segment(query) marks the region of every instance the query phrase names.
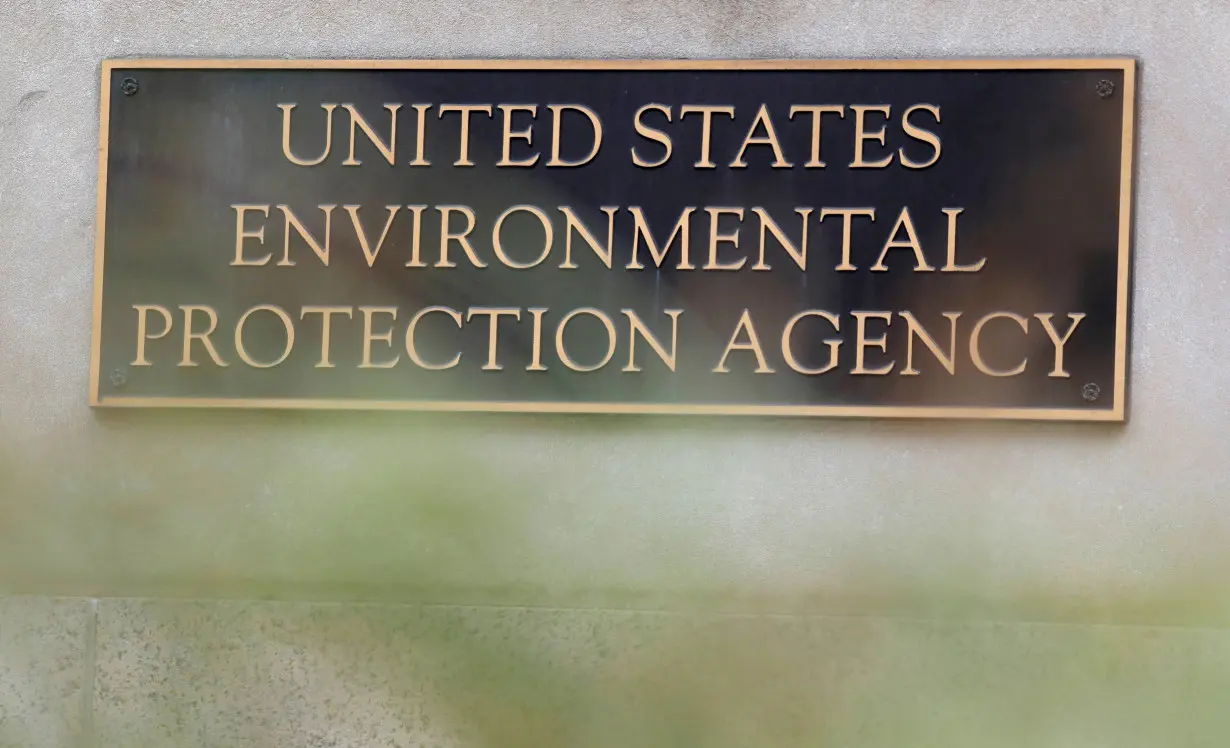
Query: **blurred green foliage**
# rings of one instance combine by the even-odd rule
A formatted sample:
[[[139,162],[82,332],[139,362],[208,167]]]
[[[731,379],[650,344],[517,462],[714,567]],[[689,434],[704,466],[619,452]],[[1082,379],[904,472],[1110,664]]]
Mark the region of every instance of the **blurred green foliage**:
[[[153,449],[137,471],[130,455],[121,462],[96,435],[41,451],[13,448],[2,453],[7,576],[35,588],[13,565],[24,554],[47,554],[50,543],[68,576],[95,565],[94,575],[52,582],[70,594],[301,598],[397,603],[389,606],[201,603],[197,617],[144,632],[162,658],[178,663],[147,720],[163,724],[208,723],[203,708],[240,711],[262,702],[270,723],[249,735],[253,746],[430,744],[509,748],[863,746],[1222,746],[1230,736],[1230,636],[1218,629],[1136,627],[1134,622],[1217,623],[1228,590],[1213,570],[1142,590],[1101,590],[1081,601],[1061,592],[1018,588],[987,595],[972,555],[964,577],[947,561],[944,574],[896,580],[880,559],[846,558],[842,591],[786,585],[769,592],[745,584],[688,591],[688,585],[705,579],[704,552],[683,535],[658,537],[651,555],[626,562],[657,567],[680,591],[583,590],[517,586],[525,570],[568,561],[541,532],[537,487],[515,462],[460,452],[430,434],[365,423],[365,454],[347,453],[336,466],[316,464],[295,452],[332,429],[320,427],[289,445],[269,444],[270,420],[246,415],[255,436],[236,436],[233,422],[206,417],[182,443]],[[305,669],[305,690],[379,688],[387,698],[351,708],[381,711],[412,734],[437,735],[408,743],[378,734],[324,742],[288,713],[266,670]],[[273,635],[281,660],[253,659],[270,630],[235,622],[251,615],[300,623]],[[494,603],[572,604],[573,608],[418,606],[400,603],[466,602],[467,595]],[[548,508],[571,513],[559,526],[575,526],[593,509],[582,500]],[[238,701],[217,691],[230,677],[250,689]],[[30,497],[55,493],[56,523]],[[324,676],[310,663],[325,656],[344,665]],[[218,455],[233,455],[233,469],[214,469]],[[475,578],[492,580],[487,590],[464,590]],[[673,613],[628,610],[635,607],[692,610]],[[219,737],[192,745],[232,745]],[[328,436],[345,439],[349,425]]]

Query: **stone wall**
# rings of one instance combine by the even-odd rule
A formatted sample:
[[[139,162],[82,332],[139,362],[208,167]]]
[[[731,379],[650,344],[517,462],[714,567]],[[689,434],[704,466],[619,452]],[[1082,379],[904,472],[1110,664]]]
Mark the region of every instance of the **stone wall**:
[[[26,748],[166,746],[310,748],[376,746],[574,747],[579,746],[918,746],[1051,748],[1055,746],[1222,746],[1230,732],[1230,634],[1214,629],[709,614],[606,610],[103,599],[0,599],[0,745]]]
[[[1221,0],[958,2],[951,0],[574,2],[128,2],[0,3],[0,55],[11,67],[0,101],[0,590],[25,595],[0,603],[0,744],[28,745],[308,745],[425,744],[410,736],[538,722],[535,713],[570,713],[577,745],[601,743],[649,712],[625,679],[662,663],[623,656],[662,620],[716,629],[709,637],[779,641],[780,674],[793,705],[884,698],[881,716],[825,719],[835,745],[905,745],[938,724],[973,741],[974,724],[1018,724],[1024,703],[1043,717],[1007,732],[1026,745],[1207,745],[1226,725],[1201,698],[1227,692],[1226,638],[1215,629],[1230,621],[1229,345],[1220,321],[1230,313],[1230,184],[1224,173],[1230,145],[1222,117],[1230,107],[1230,6]],[[1130,419],[1128,426],[254,413],[93,412],[86,406],[91,308],[99,60],[135,56],[356,57],[935,57],[1132,55],[1141,61]],[[457,625],[486,641],[530,640],[516,668],[491,651],[498,678],[544,661],[592,671],[586,690],[554,680],[515,714],[484,714],[483,677],[424,676],[431,643]],[[714,733],[764,744],[757,719],[706,696],[717,676],[673,691],[681,714],[710,714]],[[170,598],[276,598],[280,603],[176,602]],[[677,744],[724,744],[692,731]],[[1061,708],[1056,684],[1072,684],[1071,706]],[[1205,628],[1129,628],[1127,623]],[[445,694],[439,682],[471,684]]]

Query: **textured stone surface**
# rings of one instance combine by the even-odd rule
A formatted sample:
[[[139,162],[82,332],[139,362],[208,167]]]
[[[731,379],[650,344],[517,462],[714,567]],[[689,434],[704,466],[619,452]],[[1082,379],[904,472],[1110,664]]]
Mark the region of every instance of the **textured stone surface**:
[[[88,705],[90,663],[87,653],[91,608],[88,601],[15,597],[0,599],[0,748],[61,748],[78,745],[88,725],[83,723],[83,711]]]
[[[1229,344],[1217,321],[1230,315],[1230,185],[1224,174],[1230,143],[1224,121],[1230,107],[1230,6],[1223,1],[1077,0],[966,2],[962,0],[554,2],[507,1],[196,3],[25,0],[0,4],[0,55],[9,65],[0,110],[0,466],[5,488],[0,520],[0,580],[7,589],[178,593],[341,594],[472,599],[480,586],[519,601],[584,601],[616,590],[664,592],[729,589],[856,601],[855,608],[930,607],[950,597],[1037,617],[1062,609],[1084,619],[1128,616],[1143,597],[1157,617],[1230,621],[1225,552],[1230,543]],[[816,57],[1094,55],[1135,54],[1142,62],[1131,424],[1125,428],[1083,426],[593,419],[145,413],[93,414],[87,408],[98,63],[103,57],[141,55],[347,57]]]
[[[263,748],[377,746],[739,746],[779,745],[1008,747],[1105,746],[1119,748],[1221,746],[1230,735],[1230,635],[1224,631],[993,623],[959,624],[904,620],[680,615],[613,611],[130,601],[113,600],[100,607],[96,718],[99,746],[259,746]]]

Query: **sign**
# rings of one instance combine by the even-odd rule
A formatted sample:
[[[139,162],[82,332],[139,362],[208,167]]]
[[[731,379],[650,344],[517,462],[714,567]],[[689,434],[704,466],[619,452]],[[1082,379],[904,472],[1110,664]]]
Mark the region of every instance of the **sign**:
[[[91,403],[116,407],[225,407],[966,418],[1124,421],[1126,409],[1135,62],[1130,59],[978,61],[342,61],[140,60],[103,63]]]

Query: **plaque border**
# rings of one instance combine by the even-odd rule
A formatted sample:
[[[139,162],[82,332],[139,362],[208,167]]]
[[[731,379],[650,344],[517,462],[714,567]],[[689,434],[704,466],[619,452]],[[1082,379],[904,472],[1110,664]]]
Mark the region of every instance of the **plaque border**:
[[[97,189],[89,398],[90,408],[227,408],[234,409],[592,414],[824,417],[832,418],[959,419],[985,420],[1127,422],[1127,376],[1136,136],[1137,59],[1117,56],[1070,58],[838,59],[276,59],[244,58],[110,58],[101,61]],[[112,72],[126,69],[429,70],[728,70],[757,71],[1048,70],[1115,70],[1123,73],[1122,148],[1120,158],[1120,196],[1114,379],[1111,408],[1055,408],[1005,407],[692,404],[525,401],[435,401],[283,398],[230,398],[134,396],[101,396],[101,339],[107,179]]]

